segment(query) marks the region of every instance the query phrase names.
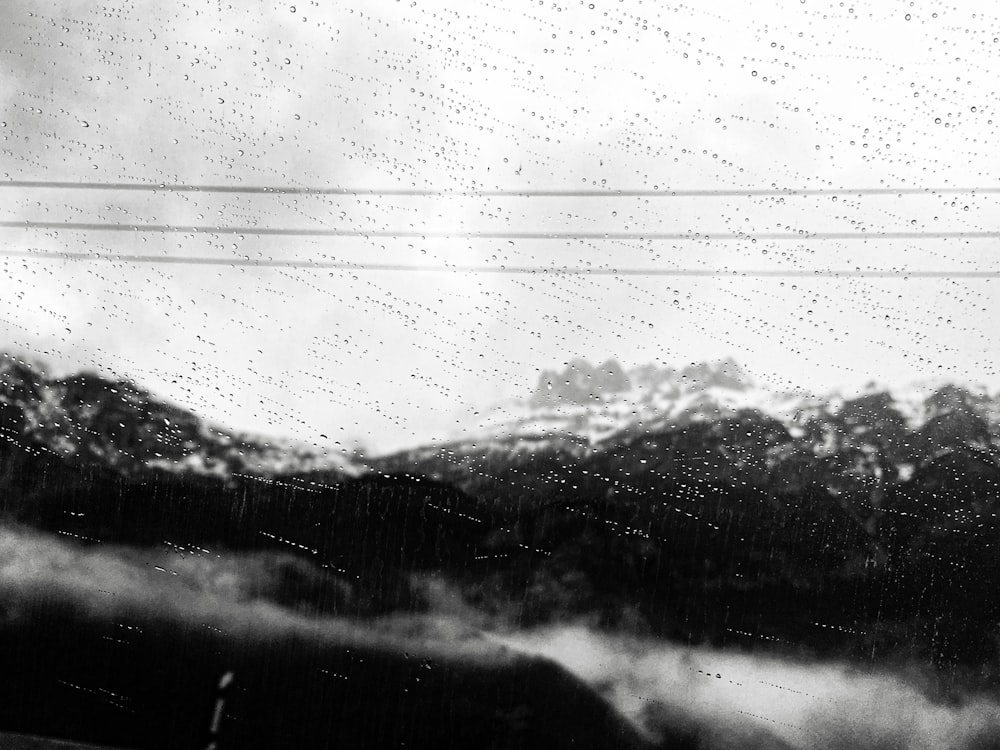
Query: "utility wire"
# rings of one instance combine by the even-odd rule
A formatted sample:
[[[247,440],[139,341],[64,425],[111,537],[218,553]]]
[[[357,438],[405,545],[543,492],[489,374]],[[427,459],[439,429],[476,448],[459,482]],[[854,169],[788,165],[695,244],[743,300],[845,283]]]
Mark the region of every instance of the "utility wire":
[[[888,188],[796,188],[656,189],[649,190],[639,189],[579,189],[524,190],[510,189],[470,189],[438,190],[407,188],[355,188],[336,186],[308,187],[304,186],[225,185],[139,182],[115,183],[28,180],[0,181],[1,188],[86,190],[160,192],[191,192],[245,194],[428,197],[549,197],[584,198],[648,197],[653,198],[802,196],[843,195],[924,195],[947,194],[1000,194],[1000,186],[980,187],[953,187],[949,186],[926,188],[910,187]]]
[[[270,268],[307,268],[327,270],[435,273],[473,273],[519,275],[635,276],[769,278],[946,278],[986,279],[1000,278],[1000,270],[960,271],[956,270],[834,269],[805,270],[801,269],[745,269],[677,268],[594,268],[575,266],[441,265],[375,263],[359,263],[304,259],[286,259],[223,258],[207,256],[172,256],[125,254],[101,254],[70,252],[44,252],[0,249],[0,257],[14,257],[41,261],[108,262]]]
[[[270,227],[192,226],[165,224],[122,224],[46,221],[0,221],[0,228],[21,229],[41,229],[67,231],[204,234],[227,235],[329,237],[430,238],[547,240],[558,239],[599,240],[704,241],[758,240],[769,241],[841,240],[846,241],[944,239],[1000,239],[1000,231],[964,231],[904,232],[839,232],[729,233],[695,232],[666,233],[650,232],[561,232],[393,230],[370,230],[346,229]]]

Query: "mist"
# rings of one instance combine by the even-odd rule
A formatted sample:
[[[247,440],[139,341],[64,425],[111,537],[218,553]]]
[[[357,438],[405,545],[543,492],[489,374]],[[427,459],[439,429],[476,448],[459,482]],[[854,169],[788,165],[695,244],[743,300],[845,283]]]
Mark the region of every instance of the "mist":
[[[709,747],[812,748],[905,748],[909,750],[986,747],[1000,736],[1000,704],[984,696],[968,696],[956,703],[935,702],[918,684],[886,671],[869,671],[841,663],[800,661],[610,636],[579,627],[563,627],[506,635],[500,641],[525,652],[552,659],[601,692],[624,715],[652,737],[660,736],[665,727],[683,727],[697,734]]]

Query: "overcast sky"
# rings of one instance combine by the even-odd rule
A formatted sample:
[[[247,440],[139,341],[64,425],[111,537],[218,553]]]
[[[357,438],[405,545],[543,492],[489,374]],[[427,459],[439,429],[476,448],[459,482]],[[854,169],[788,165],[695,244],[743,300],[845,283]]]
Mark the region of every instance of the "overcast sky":
[[[59,371],[88,368],[127,377],[224,425],[329,444],[359,438],[382,451],[451,434],[495,401],[530,390],[540,371],[575,357],[675,364],[732,356],[763,382],[815,390],[946,377],[998,387],[997,279],[906,277],[905,272],[1000,271],[995,237],[940,237],[940,233],[997,231],[997,193],[647,197],[480,196],[469,191],[996,188],[1000,19],[986,3],[741,1],[679,4],[637,0],[449,2],[370,0],[353,4],[221,2],[6,2],[0,33],[0,180],[425,190],[425,196],[302,195],[0,188],[0,221],[351,230],[367,234],[347,237],[4,227],[0,261],[0,347],[40,356]],[[247,266],[254,259],[444,266],[719,270],[716,276],[559,275]],[[900,239],[602,239],[609,234],[790,234],[799,233],[938,233]],[[25,258],[23,252],[216,258],[222,265]],[[897,271],[890,278],[741,276],[740,271]],[[468,238],[469,232],[559,234],[557,238]]]

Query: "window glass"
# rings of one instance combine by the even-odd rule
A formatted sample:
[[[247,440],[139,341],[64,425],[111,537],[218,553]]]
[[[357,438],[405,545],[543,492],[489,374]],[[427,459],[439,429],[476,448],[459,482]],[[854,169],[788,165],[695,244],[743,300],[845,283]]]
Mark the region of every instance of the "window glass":
[[[932,2],[550,0],[462,3],[445,0],[5,2],[0,41],[0,652],[12,656],[0,689],[0,746],[48,748],[55,739],[117,747],[564,747],[971,748],[1000,741],[999,375],[997,369],[997,92],[1000,19],[989,4]]]

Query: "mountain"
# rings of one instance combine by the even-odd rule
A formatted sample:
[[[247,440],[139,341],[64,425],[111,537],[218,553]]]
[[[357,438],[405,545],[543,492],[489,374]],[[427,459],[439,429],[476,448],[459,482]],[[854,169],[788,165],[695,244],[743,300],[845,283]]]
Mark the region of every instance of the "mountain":
[[[887,492],[924,480],[951,462],[973,477],[1000,468],[1000,396],[942,381],[886,389],[873,383],[859,393],[821,395],[774,390],[757,382],[730,359],[675,367],[651,364],[625,371],[612,360],[596,367],[575,359],[562,371],[544,371],[536,390],[525,398],[493,408],[485,418],[447,443],[404,451],[372,462],[379,471],[416,471],[456,485],[475,496],[505,497],[525,504],[591,484],[605,469],[634,483],[640,478],[667,484],[685,471],[693,482],[716,486],[756,487],[768,493],[788,497],[819,493],[831,497],[851,519],[867,529],[881,522]],[[697,466],[684,466],[695,455]]]
[[[777,420],[794,434],[800,432],[806,423],[826,413],[837,413],[846,404],[871,396],[889,398],[891,408],[899,412],[911,427],[934,421],[941,423],[935,428],[983,440],[985,433],[973,436],[971,419],[985,422],[987,431],[1000,425],[1000,392],[994,396],[945,382],[917,384],[883,389],[873,383],[858,393],[847,395],[840,392],[821,394],[773,389],[757,381],[732,359],[691,363],[686,365],[646,364],[625,371],[613,358],[596,367],[579,358],[569,361],[563,369],[544,370],[533,393],[492,407],[477,421],[466,425],[453,435],[453,444],[496,444],[506,450],[530,450],[562,444],[598,451],[603,443],[681,427],[693,423],[729,419],[751,412]]]
[[[35,445],[71,462],[94,462],[128,472],[151,467],[180,473],[212,474],[222,477],[243,474],[264,476],[294,472],[325,470],[333,476],[357,476],[362,470],[347,458],[332,457],[295,441],[258,438],[217,427],[189,411],[158,398],[129,381],[108,379],[94,373],[83,373],[63,378],[49,378],[40,367],[9,354],[0,353],[0,410],[6,410],[6,420],[0,422],[0,434],[9,439],[27,438]]]
[[[547,370],[542,372],[536,391],[530,399],[533,404],[544,407],[559,402],[582,404],[601,399],[603,395],[629,390],[630,384],[628,377],[617,362],[611,358],[599,366],[593,367],[585,360],[577,358],[571,361],[563,371]]]
[[[804,397],[777,394],[760,387],[732,360],[696,363],[677,368],[664,365],[649,364],[626,371],[613,358],[596,367],[581,359],[573,359],[561,370],[543,370],[535,390],[526,397],[495,406],[479,422],[467,426],[457,439],[510,441],[515,438],[529,443],[546,439],[566,439],[590,446],[630,428],[652,428],[657,424],[719,418],[750,408],[788,412],[804,404]]]

